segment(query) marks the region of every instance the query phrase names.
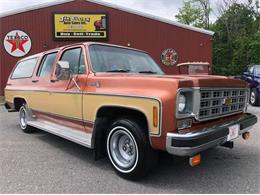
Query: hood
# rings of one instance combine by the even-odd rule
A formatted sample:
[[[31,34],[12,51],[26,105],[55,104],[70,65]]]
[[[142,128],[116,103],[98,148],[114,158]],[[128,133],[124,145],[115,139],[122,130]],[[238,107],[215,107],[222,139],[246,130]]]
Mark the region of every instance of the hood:
[[[117,93],[144,94],[142,95],[152,94],[154,95],[162,93],[171,93],[179,88],[202,87],[215,88],[243,88],[247,87],[247,83],[241,80],[227,77],[223,76],[201,75],[193,75],[195,76],[187,75],[159,75],[137,74],[133,74],[125,73],[127,74],[117,73],[99,73],[94,76],[89,78],[89,86],[96,82],[100,82],[100,88],[93,88],[94,91],[107,92]]]
[[[170,78],[178,79],[179,81],[179,86],[180,88],[187,87],[207,87],[230,88],[234,87],[237,88],[242,88],[247,87],[247,83],[244,81],[239,79],[235,79],[231,77],[222,76],[208,75],[177,75],[175,76],[170,76]]]

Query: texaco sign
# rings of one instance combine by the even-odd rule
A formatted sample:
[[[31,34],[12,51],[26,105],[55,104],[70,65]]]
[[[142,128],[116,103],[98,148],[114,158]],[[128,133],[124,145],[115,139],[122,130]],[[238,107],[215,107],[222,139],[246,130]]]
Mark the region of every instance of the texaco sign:
[[[168,66],[172,66],[176,64],[178,59],[178,55],[177,53],[174,49],[170,48],[166,49],[162,52],[161,57],[161,61],[164,65]]]
[[[4,46],[6,51],[12,56],[17,57],[21,57],[25,55],[30,51],[31,47],[31,40],[29,36],[24,32],[20,30],[14,30],[7,33],[4,39]]]

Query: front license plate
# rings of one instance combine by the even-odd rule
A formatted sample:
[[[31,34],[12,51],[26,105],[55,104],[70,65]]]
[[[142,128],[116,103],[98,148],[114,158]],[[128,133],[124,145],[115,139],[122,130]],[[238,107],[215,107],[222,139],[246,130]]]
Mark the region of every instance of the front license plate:
[[[229,133],[227,138],[227,142],[228,141],[232,140],[238,137],[239,135],[239,131],[240,127],[237,123],[237,125],[230,126],[229,129]]]

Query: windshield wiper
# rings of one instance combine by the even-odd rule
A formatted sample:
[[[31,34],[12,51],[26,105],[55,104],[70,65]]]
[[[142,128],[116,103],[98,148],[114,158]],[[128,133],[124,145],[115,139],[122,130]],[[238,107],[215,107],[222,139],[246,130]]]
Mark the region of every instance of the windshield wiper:
[[[130,70],[126,69],[116,69],[114,70],[109,70],[105,72],[130,72]]]
[[[151,71],[139,71],[139,73],[152,74],[157,74],[157,72]]]

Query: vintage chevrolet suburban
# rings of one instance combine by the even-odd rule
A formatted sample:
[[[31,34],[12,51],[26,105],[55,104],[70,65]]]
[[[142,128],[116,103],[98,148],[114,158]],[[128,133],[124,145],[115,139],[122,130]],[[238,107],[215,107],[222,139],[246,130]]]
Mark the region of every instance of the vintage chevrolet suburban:
[[[247,112],[247,107],[249,91],[246,87],[246,82],[221,76],[197,75],[165,75],[156,63],[146,52],[130,48],[106,44],[88,42],[58,48],[31,56],[18,61],[9,79],[5,90],[6,106],[10,111],[19,111],[21,129],[26,133],[32,133],[36,128],[43,130],[93,149],[96,158],[100,158],[103,154],[107,154],[113,167],[123,178],[134,179],[141,178],[156,165],[157,151],[166,151],[173,155],[189,157],[190,163],[193,167],[200,162],[200,152],[220,145],[233,148],[233,140],[241,135],[246,140],[249,136],[249,130],[257,121],[257,117]]]

